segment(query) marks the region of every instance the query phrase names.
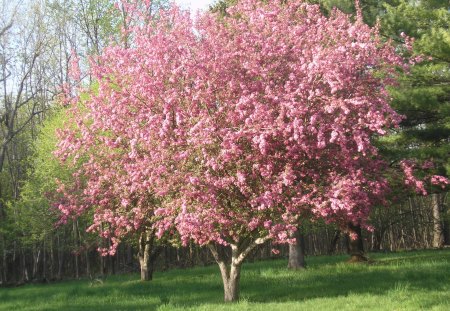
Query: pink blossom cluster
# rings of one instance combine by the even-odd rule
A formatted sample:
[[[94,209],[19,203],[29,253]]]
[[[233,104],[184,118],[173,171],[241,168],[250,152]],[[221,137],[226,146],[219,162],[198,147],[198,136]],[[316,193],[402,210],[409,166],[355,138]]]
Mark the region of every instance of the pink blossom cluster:
[[[437,175],[432,175],[430,179],[431,184],[439,186],[443,189],[445,189],[447,185],[450,185],[450,180],[447,178],[443,176]]]
[[[445,190],[450,183],[449,179],[443,176],[439,175],[433,175],[426,171],[436,168],[434,164],[431,160],[426,160],[420,167],[415,160],[411,159],[406,160],[402,160],[400,163],[404,176],[404,181],[405,185],[413,189],[418,193],[424,195],[428,194],[427,188],[430,188],[430,186],[438,186]],[[422,173],[423,177],[417,177],[417,172]]]
[[[398,124],[401,118],[390,107],[386,87],[394,83],[398,69],[408,67],[390,43],[383,43],[376,29],[363,24],[360,16],[356,21],[336,10],[328,18],[322,15],[318,6],[298,1],[278,1],[240,0],[222,19],[210,12],[203,13],[193,22],[188,12],[181,11],[175,6],[160,12],[157,22],[138,23],[132,28],[133,42],[129,47],[111,46],[91,64],[90,73],[96,82],[96,86],[84,91],[88,97],[70,109],[79,127],[61,130],[57,155],[63,160],[79,163],[74,184],[60,187],[65,199],[58,205],[66,218],[93,209],[93,225],[89,228],[114,241],[113,249],[123,236],[146,226],[157,228],[159,236],[176,230],[184,243],[192,240],[200,244],[215,242],[225,245],[267,236],[280,243],[293,241],[289,238],[302,218],[322,218],[330,222],[364,224],[373,204],[382,202],[387,190],[387,184],[381,173],[384,167],[370,138],[376,135],[384,135],[389,128]]]

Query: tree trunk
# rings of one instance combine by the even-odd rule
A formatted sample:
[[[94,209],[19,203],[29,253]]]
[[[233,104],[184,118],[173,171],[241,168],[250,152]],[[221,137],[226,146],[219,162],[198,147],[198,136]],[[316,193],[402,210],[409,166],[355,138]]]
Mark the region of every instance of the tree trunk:
[[[40,259],[41,249],[35,245],[33,247],[33,267],[32,274],[33,280],[36,280],[38,276],[38,271],[39,263]]]
[[[336,252],[337,242],[339,241],[340,235],[341,234],[340,230],[335,230],[334,236],[333,237],[329,244],[328,253],[328,255],[331,255],[335,253]]]
[[[74,258],[75,274],[75,278],[78,279],[79,279],[80,275],[79,266],[79,252],[80,246],[79,246],[78,227],[78,221],[73,221],[73,235],[75,247],[74,253]]]
[[[367,261],[367,257],[365,255],[362,237],[362,233],[361,226],[359,225],[355,225],[352,223],[348,223],[348,232],[349,236],[348,241],[348,247],[349,253],[351,257],[348,262],[363,262]]]
[[[42,281],[44,282],[48,281],[47,270],[47,263],[46,246],[45,240],[44,238],[43,245],[43,258],[42,265],[43,263],[42,276]]]
[[[105,257],[100,254],[99,253],[100,263],[100,274],[103,278],[104,277],[106,273],[105,272],[106,268],[105,263]]]
[[[23,247],[21,250],[21,277],[19,283],[24,283],[28,281],[28,275],[26,263],[26,255],[25,250]]]
[[[240,277],[241,265],[236,265],[232,264],[229,268],[225,263],[219,263],[219,267],[220,269],[223,282],[224,290],[224,302],[233,302],[238,301],[239,297],[239,291]]]
[[[53,236],[50,241],[51,242],[50,245],[50,280],[53,280],[54,278],[54,257],[53,240]]]
[[[127,245],[127,251],[126,256],[127,254],[126,261],[126,265],[131,267],[133,264],[133,247],[132,249],[131,245]]]
[[[64,262],[64,251],[61,245],[60,237],[58,233],[57,237],[58,259],[58,271],[57,276],[58,280],[61,280],[62,278]]]
[[[444,245],[444,234],[441,217],[441,204],[440,195],[435,193],[431,195],[431,199],[433,219],[433,244],[432,244],[434,248],[442,248]]]
[[[209,244],[208,246],[215,260],[219,266],[222,278],[224,291],[224,302],[234,302],[239,300],[239,290],[241,266],[244,260],[257,246],[261,245],[270,238],[267,237],[252,240],[246,239],[236,242],[236,244],[230,244],[231,248],[231,256],[228,248],[218,244]]]
[[[2,268],[0,272],[1,273],[1,277],[0,275],[3,284],[6,284],[7,282],[7,257],[5,241],[3,236],[1,236],[2,248],[2,253],[1,268]],[[0,214],[0,218],[1,220],[1,216]]]
[[[296,240],[295,244],[289,244],[289,253],[288,268],[290,269],[297,270],[304,269],[306,268],[305,253],[305,241],[304,236],[299,227],[296,232],[295,232],[293,236]]]
[[[374,242],[372,248],[373,251],[379,251],[381,250],[381,246],[383,233],[381,230],[376,230],[376,232],[374,232]]]
[[[90,276],[92,275],[91,271],[90,262],[90,253],[89,248],[90,247],[86,246],[85,254],[86,266],[86,276]]]
[[[443,221],[443,227],[444,241],[444,245],[450,245],[450,222],[446,216]]]
[[[155,233],[151,229],[142,233],[141,234],[139,240],[139,258],[141,274],[141,281],[148,281],[152,280],[153,274],[154,262],[156,258],[159,253],[159,250],[155,250],[153,246],[154,246]]]

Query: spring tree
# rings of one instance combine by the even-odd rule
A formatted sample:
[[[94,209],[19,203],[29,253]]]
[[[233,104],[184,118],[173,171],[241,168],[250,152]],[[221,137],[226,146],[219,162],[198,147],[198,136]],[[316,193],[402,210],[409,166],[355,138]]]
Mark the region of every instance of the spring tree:
[[[386,87],[394,83],[398,72],[407,67],[392,45],[381,40],[377,29],[364,25],[360,13],[356,20],[336,10],[326,18],[317,6],[298,1],[264,3],[257,0],[244,0],[227,9],[228,14],[219,18],[215,13],[207,12],[192,18],[174,6],[160,14],[156,26],[145,20],[131,29],[135,42],[127,48],[111,45],[90,67],[99,87],[80,105],[73,105],[74,114],[78,119],[79,129],[62,131],[58,154],[64,160],[88,157],[79,172],[79,190],[60,188],[67,195],[60,208],[64,215],[76,215],[95,205],[93,230],[112,240],[111,252],[123,236],[140,228],[144,224],[158,235],[175,234],[184,243],[191,241],[208,246],[219,266],[223,278],[225,302],[238,300],[241,263],[258,245],[270,239],[275,243],[293,242],[290,238],[303,217],[319,218],[345,226],[349,221],[364,226],[372,205],[382,200],[388,186],[381,173],[385,167],[370,139],[374,135],[384,135],[387,129],[398,124],[401,118],[390,108]]]

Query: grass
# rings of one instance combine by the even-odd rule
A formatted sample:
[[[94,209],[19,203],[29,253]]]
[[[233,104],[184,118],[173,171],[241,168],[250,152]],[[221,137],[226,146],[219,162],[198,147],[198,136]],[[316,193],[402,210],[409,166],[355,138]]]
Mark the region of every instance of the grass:
[[[279,260],[250,263],[244,265],[241,277],[241,300],[234,304],[223,304],[222,299],[223,295],[220,274],[216,266],[187,269],[156,273],[153,281],[146,283],[139,282],[138,275],[125,275],[109,277],[103,284],[92,285],[89,280],[72,281],[42,285],[28,285],[17,288],[0,288],[0,310],[165,310],[315,310],[450,310],[450,250],[407,252],[387,254],[371,254],[373,264],[345,264],[346,256],[321,256],[308,258],[309,267],[307,271],[290,271],[286,270],[287,260]]]

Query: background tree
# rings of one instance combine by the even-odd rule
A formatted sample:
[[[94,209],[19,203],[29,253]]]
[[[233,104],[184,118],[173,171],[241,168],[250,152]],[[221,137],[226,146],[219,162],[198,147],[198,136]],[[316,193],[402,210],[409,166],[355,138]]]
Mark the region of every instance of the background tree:
[[[390,91],[394,98],[393,105],[399,113],[403,114],[406,118],[401,124],[401,130],[393,134],[383,141],[383,151],[393,162],[403,158],[415,159],[421,163],[431,160],[437,174],[450,176],[450,74],[447,70],[450,64],[450,31],[448,27],[450,20],[449,5],[448,1],[424,1],[416,2],[400,1],[398,5],[385,5],[386,13],[382,18],[383,31],[395,40],[401,40],[401,34],[403,33],[416,39],[414,43],[414,54],[423,55],[424,61],[412,67],[411,74],[403,78],[400,86]],[[444,243],[441,212],[443,208],[439,187],[431,190],[435,228],[434,247],[442,247]]]

